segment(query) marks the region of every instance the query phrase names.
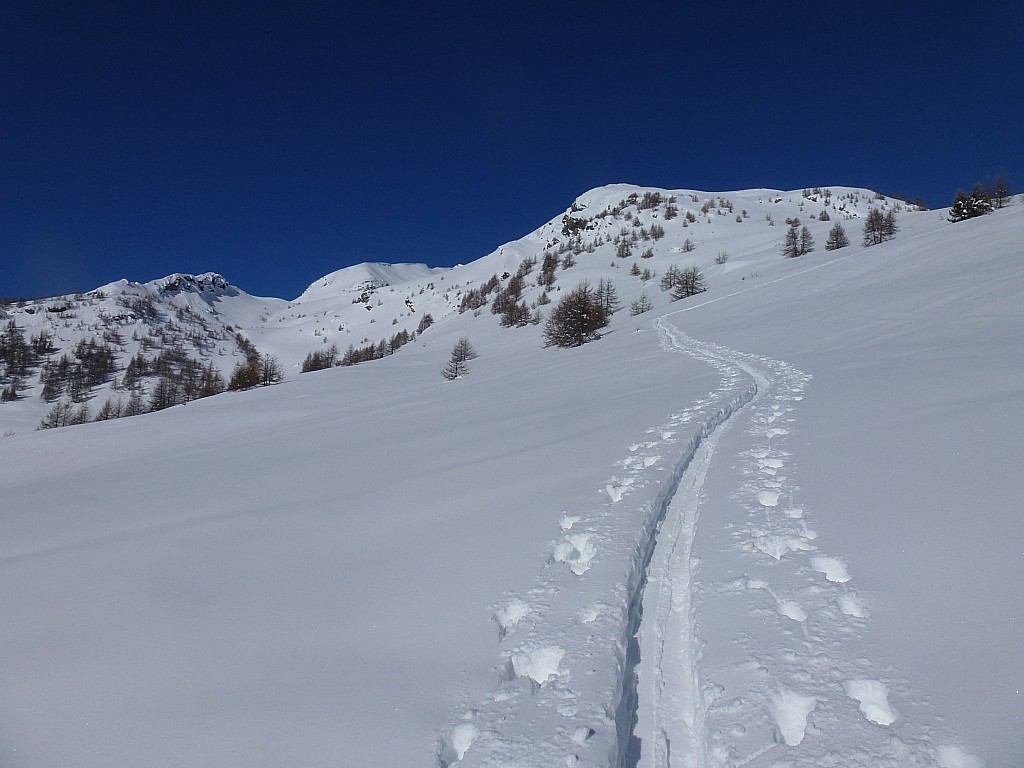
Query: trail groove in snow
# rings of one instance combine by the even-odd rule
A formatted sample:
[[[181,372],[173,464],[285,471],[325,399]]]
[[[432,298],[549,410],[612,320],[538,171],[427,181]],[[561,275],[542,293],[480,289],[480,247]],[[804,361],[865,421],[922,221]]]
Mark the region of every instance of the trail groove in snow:
[[[625,755],[620,765],[646,768],[670,768],[673,764],[697,768],[710,765],[705,703],[699,671],[700,649],[695,632],[693,610],[693,579],[697,566],[691,552],[699,514],[703,485],[720,435],[733,413],[754,399],[768,381],[759,370],[689,338],[662,317],[655,321],[664,349],[698,358],[718,368],[727,382],[736,382],[743,374],[750,380],[746,389],[704,425],[678,486],[671,496],[659,528],[651,559],[645,569],[639,637],[638,696],[635,734],[640,743]],[[772,507],[779,494],[765,491]]]
[[[692,339],[662,317],[654,322],[663,349],[707,364],[718,375],[717,387],[645,432],[649,437],[628,444],[612,475],[595,490],[594,508],[566,510],[552,522],[554,538],[534,587],[505,595],[492,609],[499,628],[495,687],[483,701],[464,702],[437,738],[435,757],[440,768],[552,765],[601,768],[876,768],[949,768],[961,753],[943,724],[923,726],[904,716],[923,705],[893,671],[871,659],[870,645],[861,642],[871,612],[855,588],[856,564],[829,553],[811,524],[813,511],[800,502],[787,443],[796,434],[798,407],[810,377],[787,363]],[[702,505],[713,503],[715,550],[707,565],[730,577],[709,580],[693,550]],[[714,625],[704,620],[704,608],[714,602]],[[723,475],[705,489],[705,479]]]
[[[658,529],[690,464],[707,465],[704,456],[712,453],[715,430],[756,394],[757,384],[739,367],[715,355],[677,346],[672,337],[685,338],[668,323],[658,328],[661,348],[705,362],[717,376],[717,386],[645,432],[650,438],[628,444],[618,472],[596,490],[601,501],[595,509],[563,511],[557,521],[557,535],[535,588],[506,596],[493,607],[492,618],[498,623],[498,686],[482,701],[461,703],[447,728],[437,734],[435,760],[443,768],[509,765],[558,765],[614,768],[636,762],[638,743],[633,733],[637,715],[635,664],[640,654],[636,638],[641,618],[641,599]],[[467,723],[474,727],[472,741],[466,738]],[[600,590],[587,587],[591,577]]]
[[[892,767],[934,768],[956,749],[947,742],[953,738],[941,724],[924,724],[903,718],[899,700],[912,701],[920,713],[922,702],[892,670],[871,658],[870,646],[859,641],[867,629],[868,607],[854,589],[855,572],[844,559],[829,554],[811,525],[808,510],[793,500],[800,489],[792,477],[791,455],[786,444],[795,430],[802,393],[810,377],[783,361],[736,351],[686,337],[662,318],[655,322],[671,348],[695,357],[712,358],[754,380],[754,398],[727,426],[746,426],[741,439],[726,438],[723,428],[711,433],[685,472],[658,536],[643,600],[637,736],[640,740],[638,765],[644,768],[751,768]],[[716,543],[709,556],[717,574],[750,574],[710,582],[692,549],[702,506],[713,503],[715,523],[702,541]],[[713,459],[719,479],[702,493]]]

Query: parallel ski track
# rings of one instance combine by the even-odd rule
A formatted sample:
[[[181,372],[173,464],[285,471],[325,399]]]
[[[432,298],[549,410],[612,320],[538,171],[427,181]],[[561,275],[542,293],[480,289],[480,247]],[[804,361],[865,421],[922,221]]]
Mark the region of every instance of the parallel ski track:
[[[899,714],[899,700],[913,701],[922,713],[920,696],[912,696],[906,681],[865,654],[840,649],[866,631],[867,614],[842,557],[833,557],[808,524],[802,506],[793,504],[794,481],[786,469],[786,438],[794,409],[811,377],[783,360],[741,352],[690,338],[670,322],[668,314],[653,321],[664,349],[706,362],[721,373],[722,383],[705,412],[704,423],[673,473],[674,485],[666,489],[634,599],[637,624],[636,703],[628,749],[621,750],[617,768],[709,768],[780,765],[848,768],[965,766],[981,764],[957,745],[955,735],[940,724],[921,723]],[[740,410],[750,442],[739,458],[742,480],[733,497],[747,513],[732,531],[741,562],[760,563],[759,577],[704,584],[696,578],[698,562],[692,550],[700,516],[704,483],[720,438]],[[708,597],[728,601],[756,589],[778,630],[795,637],[792,646],[766,646],[750,639],[744,649],[750,662],[765,673],[751,677],[740,695],[720,696],[722,680],[704,678],[722,673],[723,668],[705,665],[695,602]]]
[[[906,694],[906,684],[865,656],[835,654],[838,644],[863,632],[866,614],[842,559],[828,555],[791,496],[797,487],[785,471],[785,436],[809,376],[784,361],[731,349],[689,337],[670,321],[685,308],[653,320],[663,350],[706,364],[719,375],[718,386],[647,432],[653,439],[637,442],[603,490],[608,498],[600,507],[559,519],[558,539],[532,587],[510,592],[495,606],[500,680],[482,699],[460,701],[446,729],[438,733],[433,757],[440,768],[501,768],[564,764],[570,768],[706,768],[786,765],[840,768],[929,768],[974,765],[938,761],[939,750],[964,755],[946,732],[910,723],[889,707],[889,697]],[[726,428],[745,423],[749,448],[729,457],[739,464],[734,500],[745,512],[730,534],[740,561],[772,568],[779,578],[744,578],[706,584],[697,580],[697,561],[692,551],[703,500],[703,486]],[[738,681],[713,678],[725,669],[715,666],[717,648],[709,648],[704,661],[697,612],[705,600],[752,599],[763,614],[783,624],[774,628],[795,639],[785,646],[763,646],[753,636],[744,640],[743,651],[756,672]],[[620,574],[614,589],[604,596],[586,591],[583,575],[609,566]],[[629,494],[657,482],[656,495],[644,494],[633,507]],[[666,471],[647,471],[667,454],[673,458]],[[741,693],[722,697],[725,682]],[[760,627],[761,614],[743,613]]]
[[[640,745],[620,750],[620,767],[667,768],[680,765],[698,768],[708,765],[706,713],[700,686],[698,644],[694,632],[692,577],[695,567],[691,554],[699,512],[701,491],[718,439],[731,417],[759,397],[770,387],[770,379],[763,370],[751,364],[741,353],[690,338],[662,316],[653,322],[666,350],[699,359],[727,375],[741,370],[750,380],[748,386],[719,409],[691,439],[691,444],[677,470],[678,482],[663,504],[657,529],[634,602],[641,608],[633,612],[640,620],[646,613],[647,621],[638,621],[640,660],[636,673],[639,699],[635,718]],[[667,652],[688,669],[683,674],[667,677],[662,665]]]

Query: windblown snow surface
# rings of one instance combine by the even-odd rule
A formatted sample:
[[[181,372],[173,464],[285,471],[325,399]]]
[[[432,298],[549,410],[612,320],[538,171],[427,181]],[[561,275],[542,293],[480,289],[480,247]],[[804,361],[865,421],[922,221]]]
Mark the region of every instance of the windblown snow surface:
[[[620,309],[604,339],[573,350],[541,348],[539,328],[501,329],[491,314],[447,314],[412,344],[385,360],[289,378],[278,386],[214,397],[149,415],[42,432],[20,431],[0,439],[0,765],[10,768],[145,766],[562,766],[750,768],[862,767],[1014,768],[1024,759],[1024,528],[1020,498],[1024,395],[1024,206],[953,225],[939,212],[905,212],[895,241],[862,249],[857,220],[843,221],[854,245],[826,253],[824,223],[813,222],[820,248],[796,260],[778,256],[783,229],[756,222],[774,192],[729,193],[756,214],[742,224],[718,220],[731,239],[700,241],[684,255],[672,231],[652,264],[700,263],[710,277],[708,292],[674,303],[648,283],[655,310],[635,317]],[[644,287],[604,254],[579,275],[615,278],[626,308]],[[466,268],[479,280],[539,248],[527,237]],[[464,378],[446,382],[438,373],[461,334],[481,353]],[[624,193],[616,186],[581,198],[592,210]],[[776,219],[795,213],[799,193],[778,193]],[[329,275],[314,298],[329,301]],[[407,279],[441,280],[423,269]],[[731,258],[714,266],[720,246]]]

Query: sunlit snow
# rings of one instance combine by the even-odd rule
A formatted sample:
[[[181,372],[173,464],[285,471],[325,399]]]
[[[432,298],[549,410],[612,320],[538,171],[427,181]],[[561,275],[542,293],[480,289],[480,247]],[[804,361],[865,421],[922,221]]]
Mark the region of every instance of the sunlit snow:
[[[212,397],[149,415],[34,432],[47,406],[36,395],[0,405],[0,765],[13,768],[143,766],[623,766],[1015,768],[1024,754],[1024,556],[1019,494],[1024,408],[1024,205],[952,225],[941,212],[900,210],[895,240],[861,248],[860,223],[870,205],[896,206],[863,190],[833,187],[830,222],[817,220],[826,202],[794,191],[662,192],[661,207],[612,209],[639,188],[616,185],[589,192],[538,230],[462,268],[365,265],[326,275],[295,300],[252,297],[226,283],[175,298],[282,358],[287,378],[279,385]],[[556,274],[551,303],[582,280],[612,279],[622,303],[603,339],[576,349],[543,348],[540,326],[503,329],[489,309],[458,313],[461,293],[565,242],[563,214],[590,221],[583,242],[602,241]],[[436,323],[384,360],[300,375],[297,366],[312,349],[376,341],[400,329],[413,330],[427,311]],[[701,266],[708,292],[673,303],[657,279],[672,264]],[[789,216],[810,227],[818,246],[800,259],[782,259],[780,249]],[[480,352],[466,376],[448,382],[439,373],[462,335]],[[658,223],[666,232],[621,259],[609,238]],[[60,328],[67,345],[99,320],[85,305]],[[31,330],[46,317],[13,306],[2,319]],[[854,245],[825,252],[828,229],[840,220]],[[211,359],[228,370],[237,353],[211,347]],[[655,307],[643,315],[628,312],[643,292]],[[540,296],[536,268],[526,279],[529,303]],[[666,221],[664,200],[675,195],[680,215]],[[121,281],[104,292],[157,290]],[[647,283],[629,272],[633,263],[656,273]]]

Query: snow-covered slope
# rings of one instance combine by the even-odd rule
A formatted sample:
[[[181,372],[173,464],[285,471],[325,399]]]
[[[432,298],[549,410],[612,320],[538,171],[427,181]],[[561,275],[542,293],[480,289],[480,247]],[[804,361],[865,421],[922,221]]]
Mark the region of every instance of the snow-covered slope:
[[[438,323],[459,314],[465,294],[496,275],[504,284],[525,263],[557,256],[561,264],[553,291],[587,278],[596,285],[603,277],[614,281],[626,307],[644,291],[656,306],[669,300],[657,290],[657,281],[672,264],[701,266],[711,280],[745,269],[754,278],[761,262],[776,263],[787,219],[798,216],[823,246],[830,226],[820,216],[824,210],[837,222],[863,217],[872,206],[901,211],[905,205],[864,190],[842,188],[795,191],[760,190],[715,194],[684,190],[671,191],[612,185],[581,195],[566,212],[521,239],[506,244],[474,262],[448,270],[423,265],[366,263],[342,269],[316,280],[294,301],[250,296],[218,274],[173,275],[141,284],[122,279],[88,293],[0,307],[0,323],[13,321],[26,341],[44,334],[51,344],[16,378],[18,400],[0,404],[0,429],[5,432],[36,428],[56,402],[87,409],[93,418],[108,401],[122,405],[134,395],[148,408],[167,370],[155,360],[160,351],[175,346],[199,367],[210,366],[226,380],[254,344],[256,351],[279,359],[285,376],[297,376],[309,352],[390,344],[397,334],[418,334],[425,314]],[[73,367],[78,344],[102,339],[116,367],[90,386],[73,391],[69,380],[61,391],[44,392],[45,370],[67,355]],[[131,360],[141,354],[154,366],[126,387],[123,376]],[[535,283],[539,264],[527,275],[524,301],[534,306],[546,288]],[[170,400],[187,401],[195,395],[181,390]],[[641,267],[655,276],[641,282]],[[14,380],[0,373],[4,386]],[[636,275],[626,275],[636,263]]]
[[[423,264],[401,264],[364,263],[341,269],[325,276],[311,285],[301,294],[296,303],[305,303],[317,300],[337,300],[340,294],[350,293],[357,294],[387,286],[431,277],[444,271],[442,269],[429,267]]]
[[[1021,369],[1024,207],[953,225],[938,212],[913,212],[861,190],[832,188],[826,211],[825,191],[672,192],[616,185],[587,193],[551,222],[471,264],[449,270],[368,265],[328,275],[293,302],[178,290],[286,364],[286,382],[126,419],[39,432],[13,424],[0,442],[0,601],[7,629],[0,637],[0,763],[7,765],[491,765],[918,766],[1010,768],[1023,753],[1024,599],[1013,589],[1024,577],[1016,488],[1024,404]],[[459,312],[466,293],[496,274],[502,286],[530,258],[523,301],[537,302],[543,253],[574,259],[547,290],[552,301],[581,280],[614,282],[622,303],[603,339],[573,350],[542,348],[540,326],[503,328],[487,308]],[[436,321],[396,354],[374,362],[299,375],[292,368],[312,349],[370,343],[418,325],[426,312]],[[708,292],[673,303],[658,279],[675,264],[700,266],[710,283]],[[896,240],[865,249],[858,242],[869,204],[899,210]],[[451,382],[439,376],[454,342],[465,334],[480,353],[467,376]],[[780,258],[786,219],[796,217],[811,230],[818,247],[798,259]],[[856,245],[824,252],[826,233],[838,220]],[[627,308],[644,293],[655,307],[632,317]],[[30,403],[0,404],[0,418]]]

